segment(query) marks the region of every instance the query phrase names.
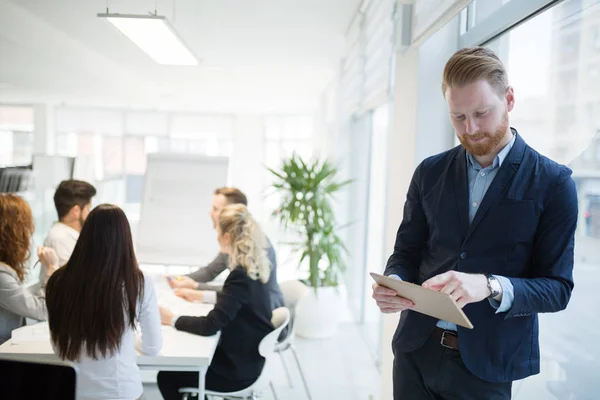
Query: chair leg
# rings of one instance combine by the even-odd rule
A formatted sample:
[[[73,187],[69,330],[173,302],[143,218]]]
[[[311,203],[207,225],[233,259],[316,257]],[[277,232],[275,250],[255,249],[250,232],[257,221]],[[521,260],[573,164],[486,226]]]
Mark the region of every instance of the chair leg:
[[[289,387],[292,388],[293,388],[293,382],[288,368],[283,355],[283,352],[279,352],[279,355],[281,359],[288,381]]]
[[[273,384],[271,380],[270,385],[270,387],[273,394],[273,398],[274,400],[278,400],[278,398]]]
[[[312,398],[305,378],[296,352],[294,346],[290,346],[299,371],[305,388],[308,400],[312,400]]]

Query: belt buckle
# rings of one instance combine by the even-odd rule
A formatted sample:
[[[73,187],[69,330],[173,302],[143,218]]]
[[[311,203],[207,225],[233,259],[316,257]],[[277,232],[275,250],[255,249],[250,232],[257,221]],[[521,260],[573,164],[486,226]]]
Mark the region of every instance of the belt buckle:
[[[446,334],[448,334],[452,336],[457,337],[457,334],[453,332],[449,331],[444,331],[441,336],[440,343],[443,347],[453,350],[457,350],[455,348],[450,346],[446,344],[445,343]]]

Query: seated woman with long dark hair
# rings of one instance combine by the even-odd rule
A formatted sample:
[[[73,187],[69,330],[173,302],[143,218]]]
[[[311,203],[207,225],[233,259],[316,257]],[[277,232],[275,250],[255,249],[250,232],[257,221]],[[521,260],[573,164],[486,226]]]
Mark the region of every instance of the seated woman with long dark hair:
[[[47,314],[43,294],[23,286],[23,282],[27,272],[27,264],[30,257],[30,249],[34,227],[34,222],[30,206],[23,198],[12,194],[0,194],[0,344],[10,339],[12,330],[19,328],[25,324],[25,318],[40,320],[46,320]],[[45,274],[42,278],[49,277],[58,267],[58,257],[53,249],[40,247],[37,252],[40,260],[45,267]]]
[[[222,392],[228,392],[240,390],[250,386],[259,376],[266,360],[258,353],[258,346],[261,340],[274,329],[271,320],[272,312],[270,292],[267,284],[271,270],[266,251],[267,243],[264,234],[244,205],[237,204],[226,206],[222,211],[218,220],[217,229],[219,242],[229,255],[229,268],[231,272],[226,280],[213,310],[205,317],[175,316],[168,310],[160,308],[162,324],[173,325],[176,329],[204,336],[209,336],[221,331],[221,339],[207,372],[205,381],[207,389]],[[171,372],[161,371],[158,375],[158,386],[165,400],[180,400],[179,388],[184,387],[197,386],[199,377],[197,372]]]
[[[84,224],[79,238],[69,261],[49,279],[46,289],[46,298],[51,339],[56,353],[63,359],[73,361],[78,367],[77,399],[138,399],[143,391],[140,374],[136,362],[137,357],[134,345],[136,322],[142,329],[142,352],[151,355],[157,354],[162,346],[162,336],[155,288],[150,278],[145,278],[135,257],[129,222],[121,209],[112,205],[102,204],[91,211]]]

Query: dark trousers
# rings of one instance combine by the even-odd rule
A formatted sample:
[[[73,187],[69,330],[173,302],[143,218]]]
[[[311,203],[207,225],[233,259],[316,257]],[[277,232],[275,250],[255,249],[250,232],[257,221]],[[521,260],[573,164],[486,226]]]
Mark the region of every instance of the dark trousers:
[[[393,372],[394,400],[511,400],[512,382],[504,383],[493,383],[482,380],[471,373],[466,367],[458,351],[443,347],[432,335],[419,349],[406,353],[395,351]]]
[[[182,400],[182,395],[177,391],[183,387],[191,387],[198,388],[199,374],[196,372],[160,371],[157,377],[157,381],[159,389],[164,400]],[[256,379],[248,381],[244,381],[232,380],[217,374],[209,368],[206,375],[205,384],[206,389],[219,392],[232,392],[244,389],[250,386]]]

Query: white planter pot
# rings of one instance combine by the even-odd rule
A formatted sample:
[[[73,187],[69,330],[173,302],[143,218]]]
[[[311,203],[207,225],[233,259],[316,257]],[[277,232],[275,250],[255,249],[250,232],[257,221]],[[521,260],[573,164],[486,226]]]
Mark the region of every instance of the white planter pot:
[[[295,324],[296,334],[301,337],[308,339],[323,339],[332,337],[336,333],[340,318],[342,301],[337,289],[334,287],[323,287],[317,289],[316,296],[313,288],[309,288],[307,294],[296,306]]]

